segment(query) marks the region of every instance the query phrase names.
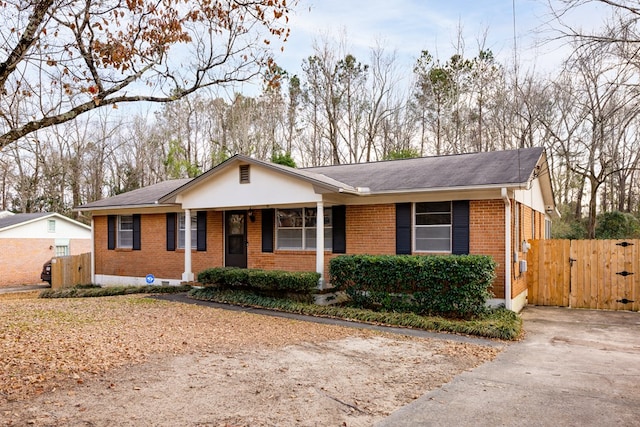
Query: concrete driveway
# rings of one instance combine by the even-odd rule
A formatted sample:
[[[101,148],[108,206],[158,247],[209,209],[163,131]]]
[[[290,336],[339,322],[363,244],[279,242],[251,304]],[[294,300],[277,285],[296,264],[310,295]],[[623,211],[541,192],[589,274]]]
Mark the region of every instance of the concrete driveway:
[[[0,294],[10,293],[23,292],[31,291],[36,290],[43,290],[52,287],[47,284],[36,284],[34,285],[26,285],[14,286],[6,287],[0,286]]]
[[[522,313],[526,335],[523,341],[509,345],[494,361],[459,375],[450,382],[396,411],[376,427],[429,426],[640,426],[640,313],[584,310],[549,307],[527,307]]]

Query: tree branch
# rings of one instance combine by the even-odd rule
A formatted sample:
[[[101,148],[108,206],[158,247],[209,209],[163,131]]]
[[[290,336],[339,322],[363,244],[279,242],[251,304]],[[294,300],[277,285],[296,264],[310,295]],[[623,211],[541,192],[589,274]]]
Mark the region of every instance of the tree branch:
[[[0,95],[6,94],[5,84],[8,78],[18,65],[24,58],[27,51],[38,39],[38,33],[50,8],[55,0],[40,0],[35,5],[27,25],[18,42],[4,62],[0,64]]]

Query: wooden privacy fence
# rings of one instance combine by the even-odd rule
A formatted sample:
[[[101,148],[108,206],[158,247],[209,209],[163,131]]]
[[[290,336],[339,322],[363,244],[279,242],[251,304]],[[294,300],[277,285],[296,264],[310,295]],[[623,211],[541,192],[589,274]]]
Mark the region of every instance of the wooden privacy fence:
[[[52,289],[56,289],[91,283],[91,252],[78,255],[52,258],[51,273],[51,283]]]
[[[640,240],[533,240],[527,256],[528,265],[527,278],[529,303],[534,305],[561,306],[579,308],[640,311]]]

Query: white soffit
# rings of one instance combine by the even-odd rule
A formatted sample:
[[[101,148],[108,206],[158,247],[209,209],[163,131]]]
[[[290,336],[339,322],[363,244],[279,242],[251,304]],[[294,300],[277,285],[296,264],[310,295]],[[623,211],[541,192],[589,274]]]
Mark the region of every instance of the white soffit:
[[[238,162],[179,194],[176,199],[183,209],[211,209],[256,206],[267,206],[288,205],[306,203],[314,203],[322,200],[322,195],[316,193],[312,184],[256,164],[249,164],[249,183],[240,183],[240,172],[239,168],[242,163]]]

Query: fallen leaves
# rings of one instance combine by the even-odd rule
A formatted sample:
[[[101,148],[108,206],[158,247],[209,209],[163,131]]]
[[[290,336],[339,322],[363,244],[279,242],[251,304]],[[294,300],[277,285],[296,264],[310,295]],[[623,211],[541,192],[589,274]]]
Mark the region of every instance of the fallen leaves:
[[[139,295],[99,298],[73,299],[38,299],[33,294],[17,298],[3,297],[0,301],[0,400],[21,400],[67,384],[82,384],[89,378],[117,367],[144,363],[150,355],[165,354],[177,355],[197,351],[225,351],[251,347],[276,347],[293,344],[306,340],[321,340],[335,339],[359,333],[343,328],[318,325],[284,319],[269,318],[251,314],[152,300]]]
[[[416,399],[427,390],[449,381],[456,374],[493,358],[499,350],[495,348],[443,340],[415,338],[225,310],[161,301],[138,295],[79,299],[0,299],[0,412],[12,425],[67,425],[72,419],[87,425],[135,424],[145,425],[189,425],[202,418],[202,425],[298,426],[308,419],[316,420],[318,425],[348,425],[371,425],[398,407]],[[156,404],[155,411],[148,411],[150,398]]]

